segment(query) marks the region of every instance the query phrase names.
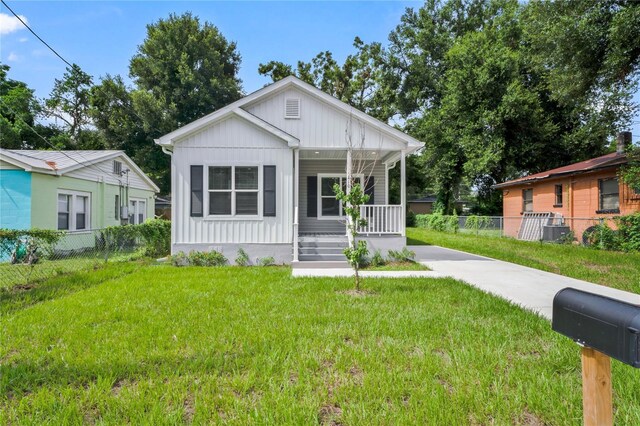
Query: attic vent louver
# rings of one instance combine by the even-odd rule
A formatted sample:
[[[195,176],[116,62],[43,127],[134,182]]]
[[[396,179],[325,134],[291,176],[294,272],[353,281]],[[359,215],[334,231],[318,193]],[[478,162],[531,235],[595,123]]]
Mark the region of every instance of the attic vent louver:
[[[122,162],[114,160],[113,163],[113,174],[120,175],[122,171]]]
[[[300,118],[300,98],[286,98],[285,101],[285,118],[290,119],[296,119]]]

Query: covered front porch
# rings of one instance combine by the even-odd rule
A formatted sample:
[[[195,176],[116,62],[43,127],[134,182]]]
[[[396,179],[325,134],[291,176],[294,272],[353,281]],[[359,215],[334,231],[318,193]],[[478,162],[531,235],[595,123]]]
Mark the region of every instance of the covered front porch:
[[[361,206],[361,216],[367,219],[367,225],[359,229],[359,237],[378,240],[384,237],[386,242],[393,240],[392,248],[396,248],[401,240],[403,246],[405,239],[406,184],[405,161],[406,152],[402,150],[378,150],[296,149],[294,153],[294,188],[293,261],[297,262],[301,246],[308,248],[309,238],[318,237],[326,249],[332,247],[335,253],[322,253],[338,256],[341,252],[342,243],[333,247],[326,241],[342,241],[346,234],[346,220],[340,204],[335,198],[332,185],[339,184],[345,189],[348,174],[347,169],[351,163],[353,180],[361,184],[369,198],[368,204]],[[389,204],[389,171],[395,167],[400,167],[400,204]],[[384,248],[386,244],[374,243],[372,249]]]

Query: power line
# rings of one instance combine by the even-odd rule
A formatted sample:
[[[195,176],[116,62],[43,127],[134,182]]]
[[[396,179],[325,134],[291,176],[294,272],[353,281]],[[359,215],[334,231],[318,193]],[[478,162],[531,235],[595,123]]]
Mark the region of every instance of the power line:
[[[54,49],[37,34],[34,30],[29,27],[19,15],[10,8],[4,0],[0,0],[5,7],[40,41],[48,48],[59,58],[64,62],[70,67],[73,68],[73,65],[65,59]]]
[[[5,106],[19,119],[41,139],[50,147],[55,151],[62,153],[66,157],[81,166],[88,167],[94,167],[98,170],[104,173],[110,173],[103,169],[96,163],[90,163],[88,159],[83,156],[80,152],[76,151],[77,155],[79,155],[86,163],[81,162],[67,154],[66,150],[60,150],[43,136],[33,127],[25,120],[9,105],[0,97],[0,102]]]

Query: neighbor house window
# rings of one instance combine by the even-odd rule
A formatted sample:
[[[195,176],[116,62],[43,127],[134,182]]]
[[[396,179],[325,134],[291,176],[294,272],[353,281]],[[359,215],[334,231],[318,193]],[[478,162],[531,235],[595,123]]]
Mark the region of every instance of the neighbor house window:
[[[73,231],[76,230],[84,230],[90,228],[90,197],[88,193],[68,192],[58,192],[57,215],[57,229]]]
[[[619,186],[617,178],[612,178],[608,179],[599,179],[599,208],[598,212],[614,212],[619,210]]]
[[[143,223],[146,219],[146,201],[141,199],[129,199],[129,224],[139,224]]]
[[[555,185],[555,200],[554,207],[561,207],[563,204],[563,191],[562,186],[560,183],[559,185]]]
[[[343,216],[343,210],[340,201],[336,199],[336,195],[333,188],[335,184],[339,184],[344,191],[346,191],[346,175],[318,175],[318,184],[320,187],[318,193],[319,203],[319,217],[331,218],[335,218]],[[362,184],[363,176],[359,176],[354,179],[354,183]]]
[[[522,211],[525,212],[532,212],[533,210],[533,190],[531,187],[530,189],[526,189],[522,190],[522,196],[523,202]]]
[[[120,218],[120,197],[119,195],[115,195],[115,203],[114,216],[116,220],[119,220]]]
[[[209,168],[208,190],[209,192],[209,215],[244,216],[258,216],[259,181],[259,166],[215,166]]]

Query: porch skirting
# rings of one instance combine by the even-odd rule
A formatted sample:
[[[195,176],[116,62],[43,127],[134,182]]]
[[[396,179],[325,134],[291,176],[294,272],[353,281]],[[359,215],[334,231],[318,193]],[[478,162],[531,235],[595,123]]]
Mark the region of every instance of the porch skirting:
[[[235,264],[235,260],[238,254],[238,249],[242,248],[248,255],[252,265],[256,264],[258,258],[273,257],[275,264],[290,264],[293,258],[292,253],[293,248],[291,243],[267,243],[261,244],[247,243],[177,243],[172,245],[171,253],[174,254],[181,252],[188,253],[192,251],[201,251],[206,252],[215,250],[221,252],[228,260],[231,265]]]
[[[358,240],[363,240],[367,242],[367,246],[369,253],[369,257],[372,256],[375,251],[379,250],[383,256],[387,256],[389,250],[402,250],[402,248],[406,246],[406,237],[399,235],[383,235],[379,236],[370,235],[366,236],[360,236],[355,239]]]

